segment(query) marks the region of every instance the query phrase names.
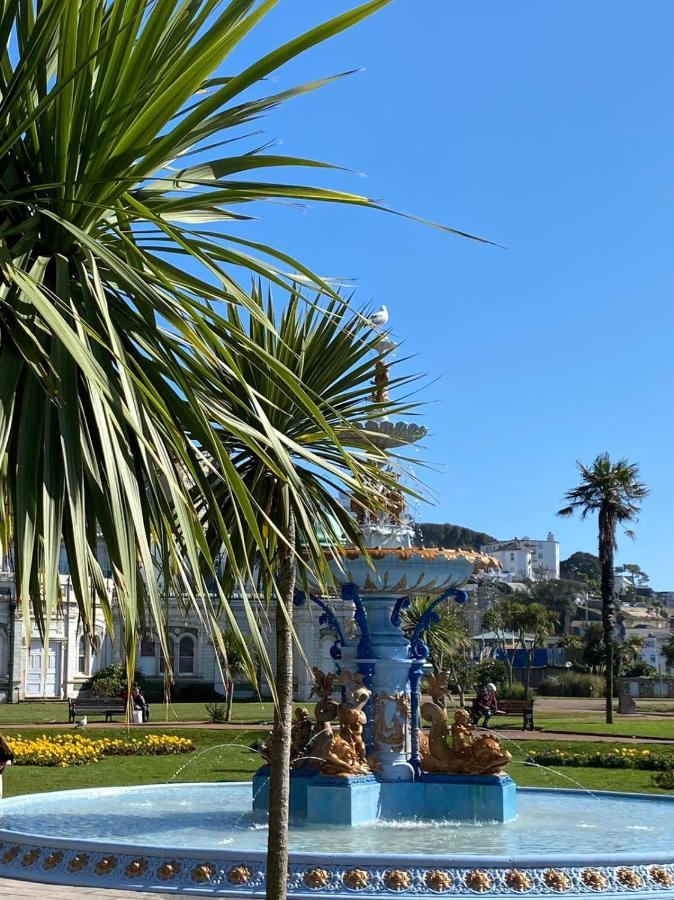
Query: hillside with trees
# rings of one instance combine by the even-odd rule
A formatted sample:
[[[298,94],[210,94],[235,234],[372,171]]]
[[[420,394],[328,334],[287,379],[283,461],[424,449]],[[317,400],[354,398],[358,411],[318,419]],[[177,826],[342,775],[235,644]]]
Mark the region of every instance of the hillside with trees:
[[[487,533],[476,531],[462,526],[446,523],[422,523],[417,527],[421,532],[423,546],[428,547],[442,547],[448,549],[474,549],[479,550],[481,545],[497,540]]]

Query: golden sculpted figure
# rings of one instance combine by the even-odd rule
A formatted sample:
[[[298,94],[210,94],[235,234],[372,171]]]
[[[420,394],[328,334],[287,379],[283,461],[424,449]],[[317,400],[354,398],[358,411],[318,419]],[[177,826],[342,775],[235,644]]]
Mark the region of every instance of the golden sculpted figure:
[[[499,740],[495,735],[488,733],[475,736],[470,723],[470,715],[466,709],[457,709],[450,729],[445,711],[434,703],[424,703],[421,708],[421,716],[431,723],[428,737],[420,742],[422,770],[431,773],[490,775],[500,774],[512,759],[511,754],[503,749]],[[451,745],[447,742],[451,732]]]
[[[365,744],[363,740],[363,727],[368,722],[364,709],[371,695],[371,691],[362,684],[362,674],[343,671],[335,681],[335,685],[344,686],[349,700],[338,705],[339,735],[334,736],[322,754],[325,760],[320,770],[322,775],[339,776],[369,774],[371,770],[367,761]]]

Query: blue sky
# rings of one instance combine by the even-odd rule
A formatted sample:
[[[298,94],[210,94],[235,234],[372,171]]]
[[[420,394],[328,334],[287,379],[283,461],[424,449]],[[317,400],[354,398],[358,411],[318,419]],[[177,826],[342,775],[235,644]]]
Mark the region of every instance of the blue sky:
[[[425,458],[434,468],[424,475],[437,505],[422,511],[421,519],[459,523],[500,536],[544,537],[552,529],[560,540],[563,557],[578,549],[595,550],[595,522],[563,521],[555,516],[565,490],[576,483],[575,459],[589,460],[600,450],[638,462],[652,493],[643,508],[635,543],[620,541],[620,559],[641,563],[657,589],[674,589],[671,561],[674,480],[672,476],[674,369],[672,358],[674,267],[674,67],[671,56],[674,4],[669,0],[519,1],[515,3],[396,0],[383,12],[279,72],[273,88],[361,66],[366,70],[288,105],[260,123],[267,137],[282,140],[282,151],[332,161],[366,174],[329,174],[319,183],[370,194],[392,206],[489,237],[508,249],[478,245],[392,216],[332,206],[297,210],[274,205],[260,210],[261,220],[241,226],[243,235],[273,241],[326,275],[357,278],[359,301],[388,305],[394,330],[416,359],[409,366],[428,375]],[[343,0],[285,0],[231,61],[237,65],[296,32],[354,5]]]

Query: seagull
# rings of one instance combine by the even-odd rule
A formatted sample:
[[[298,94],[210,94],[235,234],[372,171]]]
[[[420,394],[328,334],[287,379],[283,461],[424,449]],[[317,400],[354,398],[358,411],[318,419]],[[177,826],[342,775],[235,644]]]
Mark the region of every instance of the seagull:
[[[87,717],[85,716],[78,722],[77,722],[75,727],[83,727],[87,726],[88,722]]]
[[[389,319],[389,314],[386,306],[382,305],[379,309],[375,311],[369,319],[371,325],[376,328],[381,328],[386,325]]]

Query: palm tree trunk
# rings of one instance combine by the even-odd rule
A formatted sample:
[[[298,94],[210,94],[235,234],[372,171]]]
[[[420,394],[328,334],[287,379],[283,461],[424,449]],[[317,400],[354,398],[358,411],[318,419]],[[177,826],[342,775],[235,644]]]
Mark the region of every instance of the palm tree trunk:
[[[232,718],[233,707],[234,691],[234,679],[229,679],[227,685],[226,714],[226,722],[231,724]]]
[[[295,522],[291,511],[288,526],[287,538],[290,546],[281,548],[280,553],[277,609],[275,626],[276,634],[276,682],[278,702],[274,717],[270,758],[269,827],[267,855],[266,900],[287,900],[288,840],[290,785],[290,763],[293,687],[293,654],[292,621],[293,598],[295,586],[295,559],[293,550],[295,542]]]
[[[602,620],[604,644],[606,695],[606,724],[613,724],[614,647],[614,639],[613,635],[615,614],[614,595],[615,580],[614,575],[614,556],[616,524],[610,510],[603,504],[599,513],[599,553],[601,569]]]

